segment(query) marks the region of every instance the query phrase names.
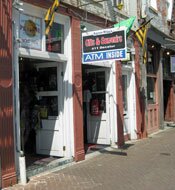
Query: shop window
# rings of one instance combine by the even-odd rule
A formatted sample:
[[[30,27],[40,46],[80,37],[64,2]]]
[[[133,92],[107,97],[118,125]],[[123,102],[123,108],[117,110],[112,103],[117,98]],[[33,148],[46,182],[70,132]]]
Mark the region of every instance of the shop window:
[[[166,77],[164,78],[169,77],[171,76],[170,69],[170,57],[168,56],[164,56],[163,67],[163,77]]]
[[[100,113],[106,113],[106,93],[105,76],[105,72],[103,71],[97,71],[99,72],[95,72],[89,73],[88,80],[89,78],[89,88],[91,92],[92,96],[91,102],[92,100],[96,100],[98,101],[99,109]]]
[[[102,91],[106,91],[105,84],[105,72],[101,71],[103,72],[95,72],[89,73],[89,78],[91,81],[90,90],[93,92]]]
[[[147,63],[146,68],[147,66],[147,74],[156,74],[156,58],[155,60],[156,55],[154,50],[149,50],[148,52],[147,59]]]
[[[58,116],[58,97],[56,96],[40,96],[39,98],[40,110],[40,114],[42,119],[47,119],[49,115],[50,116]]]
[[[49,67],[45,68],[39,68],[38,71],[38,91],[57,91],[57,67]]]
[[[148,104],[152,104],[156,103],[155,94],[155,81],[156,79],[152,77],[147,77],[147,96]]]
[[[63,54],[64,52],[64,25],[59,24],[57,23],[53,23],[53,24],[48,35],[46,37],[46,51],[57,53],[59,53]]]

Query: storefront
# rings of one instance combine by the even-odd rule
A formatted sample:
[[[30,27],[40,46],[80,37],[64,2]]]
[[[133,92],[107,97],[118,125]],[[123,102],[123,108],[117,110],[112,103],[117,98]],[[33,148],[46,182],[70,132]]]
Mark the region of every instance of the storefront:
[[[120,139],[128,140],[137,138],[136,129],[136,106],[135,91],[134,56],[135,52],[132,43],[130,42],[130,47],[128,53],[128,57],[125,61],[118,63],[121,67],[117,67],[116,61],[95,61],[91,63],[83,63],[82,69],[83,77],[83,97],[84,105],[83,103],[84,117],[84,140],[85,144],[92,144],[113,145],[117,144],[121,145],[124,141]],[[97,30],[96,27],[87,23],[82,24],[86,26],[88,33],[87,34],[91,35],[92,31]],[[99,48],[98,45],[93,50]],[[92,36],[91,40],[94,38]],[[132,53],[130,49],[132,49]]]
[[[49,157],[55,158],[67,157],[69,158],[74,157],[74,143],[73,120],[72,93],[72,79],[71,56],[70,45],[71,47],[70,18],[60,14],[56,14],[54,22],[48,36],[45,35],[45,27],[44,16],[47,10],[25,3],[24,2],[23,9],[24,9],[23,13],[13,9],[13,16],[15,19],[13,28],[14,42],[14,69],[14,92],[15,96],[14,100],[15,110],[15,142],[17,147],[16,156],[16,165],[19,170],[19,164],[18,159],[22,150],[25,153],[27,168],[32,159],[33,160]]]
[[[174,122],[175,120],[175,115],[174,110],[175,106],[174,97],[174,64],[173,60],[174,56],[174,50],[170,49],[165,49],[163,53],[163,80],[164,98],[164,121],[169,122]]]

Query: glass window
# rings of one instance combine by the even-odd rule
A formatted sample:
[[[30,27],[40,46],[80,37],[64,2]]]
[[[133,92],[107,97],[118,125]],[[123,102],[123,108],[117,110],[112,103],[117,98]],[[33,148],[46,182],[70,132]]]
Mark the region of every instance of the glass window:
[[[53,24],[48,35],[46,37],[46,51],[57,53],[59,53],[63,54],[64,52],[64,25],[59,24],[57,23],[53,23]]]
[[[156,62],[155,57],[156,56],[154,50],[149,50],[148,52],[147,67],[147,73],[150,74],[156,74],[156,65],[155,62],[156,64],[155,60]]]
[[[106,93],[92,93],[92,99],[98,99],[99,105],[99,110],[102,114],[102,112],[106,113]]]
[[[89,73],[89,77],[90,83],[89,87],[92,89],[89,89],[93,92],[102,91],[106,91],[105,82],[105,72],[103,71],[99,72],[95,72]]]
[[[45,68],[39,68],[38,73],[38,91],[57,91],[57,67],[49,67]]]
[[[46,119],[49,117],[47,116],[58,116],[58,97],[56,96],[40,96],[39,99],[40,106],[40,110],[41,118]]]
[[[147,77],[147,96],[148,104],[154,104],[156,102],[155,97],[155,78],[149,77]]]
[[[167,77],[171,76],[170,69],[170,57],[165,55],[164,54],[163,68],[163,76],[165,77]]]

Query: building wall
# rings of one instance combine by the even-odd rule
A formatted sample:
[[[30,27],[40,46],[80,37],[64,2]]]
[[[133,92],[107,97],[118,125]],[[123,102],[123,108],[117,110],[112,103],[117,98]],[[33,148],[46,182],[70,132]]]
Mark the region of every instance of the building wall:
[[[74,144],[75,150],[75,160],[78,161],[85,159],[84,145],[83,132],[83,110],[82,91],[82,71],[81,52],[81,37],[80,24],[80,20],[77,19],[72,17],[71,21],[72,41],[72,52],[73,78],[73,101],[74,121],[74,140],[75,146]]]
[[[13,104],[12,89],[13,85],[12,80],[12,1],[10,0],[6,0],[4,1],[0,1],[0,57],[0,156],[2,173],[2,186],[5,187],[14,184],[16,181],[16,177],[14,161],[14,151],[13,116]]]

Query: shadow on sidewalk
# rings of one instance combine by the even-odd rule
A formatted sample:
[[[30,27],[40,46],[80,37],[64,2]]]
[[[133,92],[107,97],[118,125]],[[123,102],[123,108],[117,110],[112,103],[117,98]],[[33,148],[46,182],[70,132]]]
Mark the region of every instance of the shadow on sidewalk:
[[[119,149],[112,151],[114,150],[104,150],[106,149],[98,151],[103,154],[109,154],[114,155],[127,156],[127,153],[122,151],[117,150]]]

